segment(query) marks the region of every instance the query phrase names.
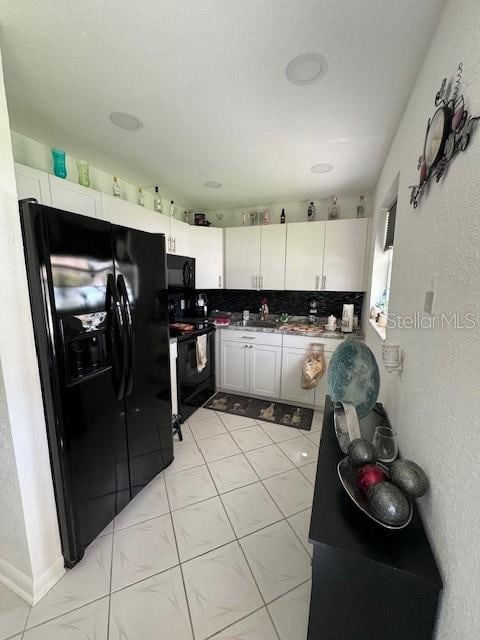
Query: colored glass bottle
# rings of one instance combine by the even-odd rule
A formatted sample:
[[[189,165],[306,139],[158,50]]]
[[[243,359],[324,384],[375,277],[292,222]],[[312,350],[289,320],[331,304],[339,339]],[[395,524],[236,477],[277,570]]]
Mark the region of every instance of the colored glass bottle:
[[[67,177],[66,161],[65,156],[66,156],[65,151],[57,148],[52,148],[51,150],[53,162],[53,169],[55,176],[64,179]]]

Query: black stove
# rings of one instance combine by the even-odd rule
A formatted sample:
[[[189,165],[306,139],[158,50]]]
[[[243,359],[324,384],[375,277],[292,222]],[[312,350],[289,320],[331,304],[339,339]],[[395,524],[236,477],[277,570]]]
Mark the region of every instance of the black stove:
[[[200,320],[196,318],[194,319],[183,319],[177,322],[170,322],[169,327],[170,337],[175,337],[179,341],[188,340],[204,333],[210,332],[216,330],[213,324],[204,319]]]

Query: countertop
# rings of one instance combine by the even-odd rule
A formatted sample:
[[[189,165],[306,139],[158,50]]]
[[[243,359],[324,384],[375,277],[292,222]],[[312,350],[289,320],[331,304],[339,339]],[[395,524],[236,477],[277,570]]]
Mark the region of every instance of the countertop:
[[[305,330],[289,328],[289,324],[279,324],[279,326],[274,328],[269,327],[235,326],[233,323],[228,325],[216,325],[216,329],[222,329],[246,332],[246,331],[268,333],[274,333],[288,335],[292,335],[308,337],[335,339],[342,340],[348,337],[354,337],[358,339],[364,339],[363,333],[359,330],[349,333],[342,333],[339,328],[335,331],[328,331],[314,325],[306,325]]]

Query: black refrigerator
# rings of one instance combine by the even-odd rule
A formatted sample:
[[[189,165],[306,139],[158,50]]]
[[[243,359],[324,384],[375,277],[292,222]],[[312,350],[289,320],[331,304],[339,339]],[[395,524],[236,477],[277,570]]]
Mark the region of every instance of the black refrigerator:
[[[163,235],[148,233],[40,205],[33,201],[21,201],[20,210],[31,304],[62,547],[66,566],[71,567],[81,559],[85,548],[148,482],[173,460],[170,388],[169,345],[165,239]]]

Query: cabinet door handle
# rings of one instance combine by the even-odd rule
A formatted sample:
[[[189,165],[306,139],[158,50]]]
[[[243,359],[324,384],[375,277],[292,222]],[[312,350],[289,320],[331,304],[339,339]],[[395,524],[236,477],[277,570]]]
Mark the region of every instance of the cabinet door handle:
[[[260,285],[259,287],[261,291],[263,288],[263,276],[259,276]]]
[[[221,288],[222,286],[222,277],[220,274],[218,277],[218,287]]]
[[[323,275],[322,278],[322,290],[325,290],[326,286],[326,275]]]
[[[315,280],[315,289],[318,290],[319,288],[319,281],[320,279],[319,275],[316,275]]]
[[[173,243],[174,249],[173,249],[176,254],[176,238],[173,238]]]

